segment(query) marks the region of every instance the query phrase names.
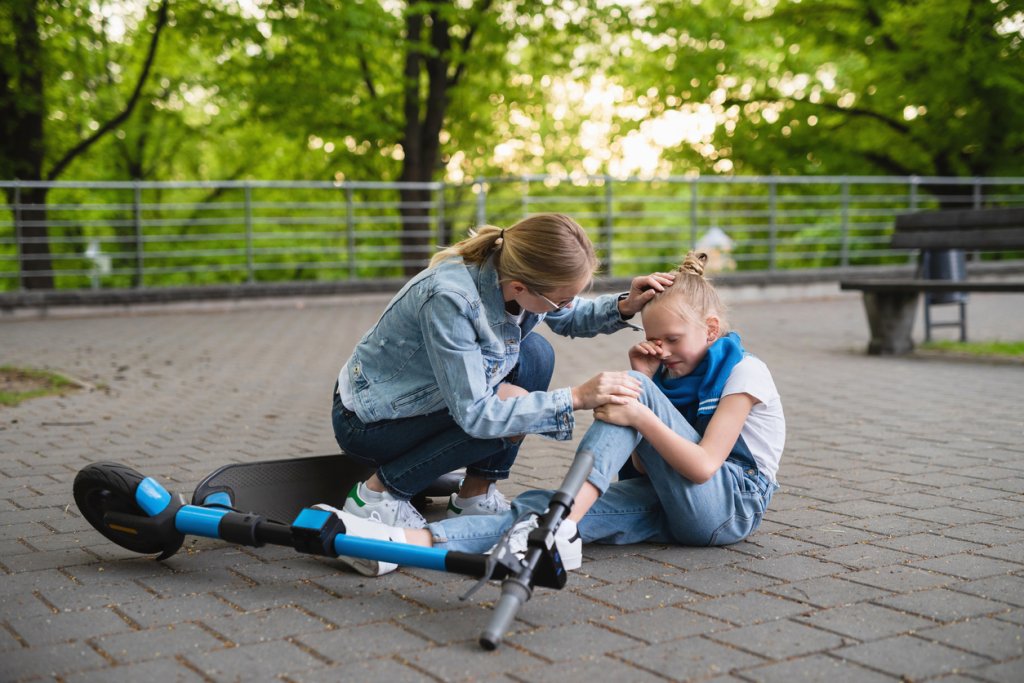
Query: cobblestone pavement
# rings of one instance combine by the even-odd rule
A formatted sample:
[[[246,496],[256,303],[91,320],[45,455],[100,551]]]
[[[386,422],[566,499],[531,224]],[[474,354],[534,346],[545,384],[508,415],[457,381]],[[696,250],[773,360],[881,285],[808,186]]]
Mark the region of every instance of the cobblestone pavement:
[[[714,549],[649,546],[587,546],[583,567],[562,591],[537,590],[501,649],[487,654],[475,643],[499,590],[488,586],[469,603],[458,601],[469,580],[425,570],[403,570],[375,581],[344,572],[333,563],[277,548],[246,549],[200,538],[163,564],[111,545],[82,519],[71,498],[76,470],[98,459],[124,462],[188,494],[203,475],[226,463],[335,452],[329,421],[329,397],[337,369],[361,332],[374,321],[386,299],[370,296],[204,310],[0,322],[0,363],[51,368],[79,378],[93,388],[0,410],[0,680],[86,681],[578,681],[1014,681],[1024,679],[1024,366],[916,358],[873,358],[863,354],[868,332],[858,296],[837,295],[813,300],[736,303],[731,314],[748,347],[767,361],[783,394],[790,432],[778,491],[763,527],[745,543]],[[580,382],[600,368],[620,368],[635,332],[590,340],[558,340],[557,385]],[[974,295],[968,309],[973,338],[1024,339],[1024,296]],[[506,493],[558,482],[573,446],[529,437]]]

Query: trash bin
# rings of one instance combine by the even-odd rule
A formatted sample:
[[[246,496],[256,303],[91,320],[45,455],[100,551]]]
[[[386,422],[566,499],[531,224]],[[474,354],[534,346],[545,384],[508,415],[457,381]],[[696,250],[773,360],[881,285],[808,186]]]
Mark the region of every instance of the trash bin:
[[[925,340],[929,343],[932,339],[932,329],[936,327],[958,327],[960,342],[967,342],[966,325],[966,304],[968,297],[967,292],[951,292],[926,292],[924,296]],[[944,280],[956,282],[966,280],[966,256],[964,250],[954,249],[935,249],[921,251],[921,276],[925,279]],[[932,319],[930,307],[944,304],[957,304],[958,314],[957,320],[937,322]]]
[[[966,279],[966,257],[964,251],[959,249],[936,249],[922,251],[922,275],[924,279],[962,281]],[[928,293],[928,301],[933,304],[959,303],[967,300],[967,293],[963,292]]]

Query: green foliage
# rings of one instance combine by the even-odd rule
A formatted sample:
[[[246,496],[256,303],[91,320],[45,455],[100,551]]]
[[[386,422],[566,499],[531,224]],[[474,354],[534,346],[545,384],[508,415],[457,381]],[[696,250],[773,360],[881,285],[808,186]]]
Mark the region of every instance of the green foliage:
[[[437,95],[444,100],[437,179],[453,159],[459,178],[526,173],[614,173],[624,140],[665,114],[701,110],[718,118],[712,134],[668,144],[659,172],[993,175],[1019,175],[1024,157],[1024,64],[1021,9],[1013,2],[963,0],[850,0],[843,3],[736,0],[553,3],[542,0],[383,3],[373,0],[264,0],[245,6],[211,0],[173,1],[142,99],[130,118],[74,160],[64,174],[78,179],[333,178],[399,180],[412,123],[425,124],[432,79],[427,67],[403,77],[410,55],[445,67]],[[127,104],[146,56],[159,2],[84,4],[57,0],[13,0],[0,11],[0,67],[8,85],[6,104],[32,108],[29,68],[16,59],[28,39],[19,33],[18,12],[30,12],[37,21],[44,97],[44,173]],[[0,177],[24,177],[9,154],[0,154]],[[428,31],[440,21],[447,29],[443,55]],[[607,116],[588,100],[597,91],[612,97]],[[415,17],[426,27],[417,41],[407,33]],[[595,132],[606,148],[587,147]]]
[[[0,406],[15,406],[24,401],[29,399],[48,395],[61,394],[75,388],[74,384],[66,378],[58,374],[41,370],[4,365],[0,367]]]
[[[1014,360],[1024,362],[1024,341],[957,342],[953,341],[933,341],[921,344],[921,350],[940,352],[946,354],[965,356],[982,359],[989,358],[995,359]]]
[[[639,74],[652,87],[662,86],[661,100],[708,101],[731,125],[718,127],[713,142],[718,154],[729,157],[737,172],[978,176],[1020,174],[1024,166],[1024,51],[1021,46],[1024,16],[1018,3],[983,0],[852,0],[840,3],[781,0],[762,10],[766,3],[713,0],[700,3],[660,2],[645,27],[651,36],[680,35],[655,49]],[[692,149],[678,149],[679,160],[692,158]]]
[[[10,0],[0,5],[0,178],[103,180],[455,180],[546,174],[580,179],[586,176],[754,174],[1024,176],[1024,9],[1010,0],[646,0],[635,2],[524,0],[255,0],[244,4],[214,0],[167,0],[167,20],[160,19],[165,0]],[[710,192],[701,197],[695,222],[684,184],[666,190],[665,207],[641,209],[619,198],[611,208],[653,232],[639,243],[603,244],[601,248],[636,253],[676,232],[690,237],[715,223],[743,242],[735,255],[740,268],[843,265],[846,246],[884,245],[888,228],[869,215],[840,216],[833,201],[811,215],[785,215],[777,225],[767,225],[765,205],[772,200],[762,185],[745,206],[729,205]],[[112,284],[132,283],[135,219],[99,209],[86,221],[62,226],[42,256],[80,273],[61,277],[66,286],[88,285],[82,246],[97,239],[115,252]],[[308,239],[294,229],[270,224],[262,252],[202,238],[199,222],[175,236],[201,264],[221,264],[220,280],[247,278],[254,262],[276,263],[283,244]],[[391,235],[368,243],[388,274],[398,273],[411,254]],[[918,205],[951,205],[971,200],[968,187],[923,185]],[[454,188],[445,237],[473,222],[472,194]],[[292,277],[336,277],[355,268],[318,261],[295,266]],[[511,196],[494,221],[559,204]],[[58,221],[60,201],[84,198],[80,190],[60,190],[34,197]],[[408,227],[419,198],[404,192],[395,220]],[[182,202],[194,207],[219,200],[219,192],[198,190]],[[157,234],[145,257],[159,263],[168,244]],[[0,234],[0,257],[13,255],[13,233]],[[653,248],[652,260],[675,259],[668,244]],[[879,189],[881,213],[900,202]],[[849,244],[828,244],[839,223]],[[598,237],[602,218],[581,217]],[[550,193],[584,194],[573,182]]]

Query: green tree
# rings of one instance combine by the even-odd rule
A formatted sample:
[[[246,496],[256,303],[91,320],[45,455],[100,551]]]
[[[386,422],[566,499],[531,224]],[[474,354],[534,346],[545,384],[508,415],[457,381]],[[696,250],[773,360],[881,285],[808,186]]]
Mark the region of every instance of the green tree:
[[[997,0],[851,0],[832,2],[706,0],[692,3],[655,2],[641,24],[637,52],[647,45],[641,68],[618,73],[636,89],[656,88],[660,96],[655,112],[671,108],[673,101],[709,103],[720,123],[706,144],[683,145],[674,150],[675,158],[708,162],[711,155],[728,159],[730,172],[974,176],[1021,174],[1024,165],[1024,13],[1019,3]],[[936,187],[934,193],[961,192],[960,188]]]
[[[324,158],[325,166],[341,167],[340,176],[356,171],[361,179],[376,178],[423,184],[441,179],[453,152],[474,158],[488,156],[508,125],[499,118],[502,105],[535,88],[533,79],[520,80],[524,65],[537,66],[536,55],[544,55],[547,73],[568,69],[574,47],[586,41],[592,27],[575,25],[563,9],[545,0],[479,0],[455,3],[444,0],[388,3],[333,0],[303,0],[272,6],[266,15],[272,26],[256,106],[263,117],[298,131],[300,140],[332,140],[337,154]],[[429,252],[429,191],[409,185],[400,190],[403,227],[402,256],[407,273],[415,272]],[[581,2],[578,16],[595,16],[599,11]]]
[[[121,83],[121,71],[114,66],[128,63],[122,58],[139,51],[135,44],[115,45],[109,38],[108,25],[97,16],[89,16],[78,4],[35,0],[11,0],[0,9],[0,39],[3,50],[0,60],[0,118],[5,133],[0,139],[0,176],[32,181],[58,179],[70,164],[127,120],[139,101],[153,65],[161,35],[168,22],[168,0],[152,7],[148,35],[140,36],[143,51],[135,77],[130,77],[127,86]],[[47,188],[31,187],[20,192],[20,249],[27,288],[53,288],[51,253],[47,227]],[[67,113],[53,106],[60,89],[53,86],[63,80],[79,84],[78,97],[64,101],[74,110]],[[60,111],[66,126],[55,125],[55,111]],[[8,190],[8,203],[15,203],[15,190]],[[100,51],[109,59],[92,59]]]

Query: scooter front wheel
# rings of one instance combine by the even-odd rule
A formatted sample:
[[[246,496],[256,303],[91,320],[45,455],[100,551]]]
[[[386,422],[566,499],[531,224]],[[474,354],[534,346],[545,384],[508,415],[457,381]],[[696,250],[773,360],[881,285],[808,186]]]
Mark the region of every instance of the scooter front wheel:
[[[99,532],[109,540],[126,549],[142,554],[165,553],[166,542],[161,538],[147,537],[143,529],[133,528],[106,521],[105,513],[114,512],[143,517],[147,516],[136,500],[136,490],[145,477],[130,467],[112,462],[101,462],[84,467],[76,476],[73,486],[74,499],[83,516]]]

